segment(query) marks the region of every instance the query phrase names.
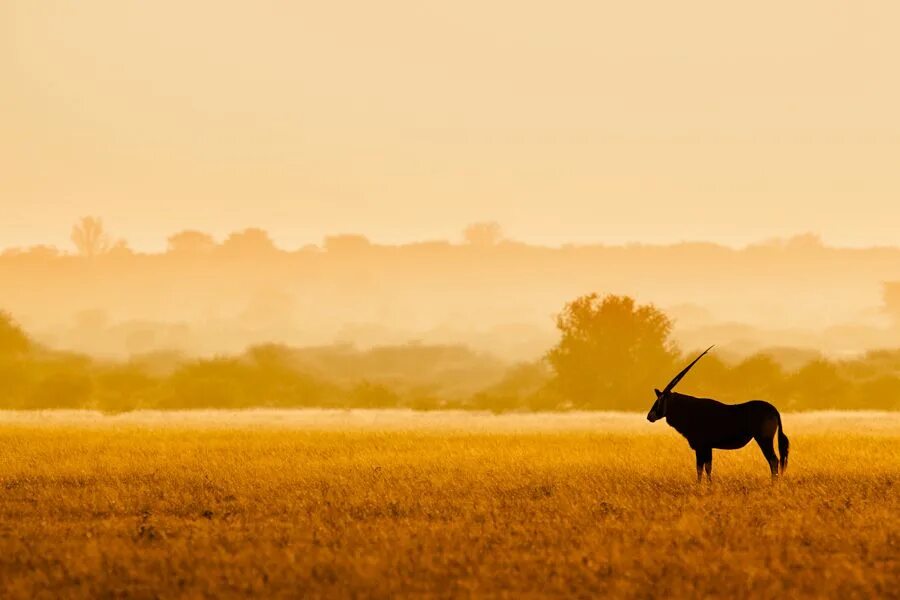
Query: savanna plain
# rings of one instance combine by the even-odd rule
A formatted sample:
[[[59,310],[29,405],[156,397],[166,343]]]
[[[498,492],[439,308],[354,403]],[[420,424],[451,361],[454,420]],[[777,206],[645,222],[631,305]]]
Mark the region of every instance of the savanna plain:
[[[86,413],[0,413],[0,579],[4,598],[129,597],[392,597],[526,597],[802,597],[879,598],[900,596],[900,416],[888,413],[786,413],[783,424],[793,446],[785,477],[773,483],[758,447],[715,453],[712,485],[695,483],[694,458],[685,441],[662,423],[649,425],[639,413],[592,413],[501,415],[395,411],[298,411]]]

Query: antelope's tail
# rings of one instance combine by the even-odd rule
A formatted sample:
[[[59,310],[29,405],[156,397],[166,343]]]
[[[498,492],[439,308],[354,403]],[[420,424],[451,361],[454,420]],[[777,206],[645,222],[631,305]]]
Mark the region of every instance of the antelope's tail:
[[[778,415],[778,446],[780,458],[779,465],[779,471],[782,475],[787,467],[790,444],[788,437],[784,434],[781,419],[780,412]]]

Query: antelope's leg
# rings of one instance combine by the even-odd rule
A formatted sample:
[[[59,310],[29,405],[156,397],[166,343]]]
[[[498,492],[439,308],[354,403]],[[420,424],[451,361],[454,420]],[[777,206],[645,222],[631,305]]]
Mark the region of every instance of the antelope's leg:
[[[712,450],[710,449],[707,454],[705,458],[706,458],[705,463],[705,469],[707,477],[707,481],[711,483],[712,459]]]
[[[754,437],[755,440],[762,451],[770,467],[771,475],[773,480],[778,477],[778,458],[774,450],[774,438]]]
[[[703,468],[705,461],[705,453],[704,449],[696,449],[696,459],[697,481],[698,484],[702,482],[702,476]]]

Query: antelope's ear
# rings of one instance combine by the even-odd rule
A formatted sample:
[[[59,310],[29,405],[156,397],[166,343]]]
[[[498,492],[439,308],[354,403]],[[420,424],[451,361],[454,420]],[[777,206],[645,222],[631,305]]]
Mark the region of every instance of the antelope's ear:
[[[662,394],[659,389],[653,389],[656,395],[658,399]]]

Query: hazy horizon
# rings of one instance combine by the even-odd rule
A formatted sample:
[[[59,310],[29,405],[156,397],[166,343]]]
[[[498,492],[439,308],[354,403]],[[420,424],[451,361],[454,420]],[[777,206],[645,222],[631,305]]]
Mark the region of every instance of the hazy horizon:
[[[764,3],[751,6],[571,3],[552,11],[520,4],[462,2],[440,7],[400,1],[368,6],[351,3],[227,6],[214,2],[130,4],[111,1],[37,3],[13,0],[0,5],[0,85],[5,91],[0,120],[0,197],[4,210],[0,234],[3,246],[65,245],[70,225],[84,215],[99,215],[138,251],[160,250],[173,229],[200,229],[219,237],[252,224],[265,229],[284,248],[319,242],[324,232],[358,232],[384,244],[426,239],[454,239],[461,227],[478,220],[500,221],[511,238],[536,244],[707,241],[735,246],[808,232],[818,233],[829,244],[854,247],[897,244],[893,223],[900,219],[900,172],[895,167],[900,141],[900,85],[894,74],[900,41],[893,31],[900,9],[894,2],[870,2],[860,11],[838,2]]]
[[[205,229],[201,227],[177,228],[167,232],[161,232],[159,239],[142,236],[144,245],[135,244],[123,231],[115,229],[115,224],[104,220],[116,237],[126,242],[129,249],[136,253],[157,254],[167,252],[167,237],[185,231],[196,231],[210,234],[216,242],[223,242],[229,235],[249,229],[260,229],[267,232],[278,249],[287,252],[295,251],[314,246],[321,247],[327,237],[348,235],[365,237],[372,245],[387,246],[402,246],[436,242],[440,243],[461,244],[465,243],[461,233],[469,223],[462,223],[456,229],[444,236],[420,237],[413,235],[391,238],[375,237],[362,230],[338,230],[313,234],[303,238],[279,237],[268,229],[257,224],[233,229]],[[639,245],[654,246],[671,246],[687,244],[711,244],[734,250],[741,250],[756,246],[780,243],[807,236],[812,236],[820,240],[824,246],[831,248],[857,250],[888,248],[900,248],[900,243],[833,243],[815,231],[798,231],[793,233],[738,241],[707,238],[692,239],[675,237],[667,238],[645,239],[611,236],[602,238],[586,236],[567,238],[549,236],[545,238],[522,238],[504,228],[504,241],[525,244],[531,246],[557,249],[569,246],[606,246],[610,247]],[[71,224],[63,233],[42,238],[27,239],[15,244],[15,236],[6,236],[4,240],[10,240],[9,244],[0,248],[0,252],[17,250],[26,251],[31,248],[46,246],[57,250],[64,254],[77,254],[77,249],[70,240]]]
[[[91,245],[60,253],[45,247],[0,251],[0,310],[7,310],[41,343],[101,355],[123,356],[170,349],[198,356],[238,352],[251,345],[272,342],[304,347],[348,343],[364,348],[402,344],[461,344],[511,361],[538,359],[555,342],[554,318],[568,301],[588,293],[629,295],[662,308],[675,322],[674,338],[685,350],[717,343],[724,354],[741,358],[772,347],[791,348],[791,361],[816,354],[843,356],[899,346],[900,306],[896,290],[900,275],[900,247],[849,249],[829,246],[810,234],[735,249],[711,243],[541,246],[510,240],[498,224],[482,223],[456,235],[457,241],[423,242],[401,245],[378,244],[360,235],[327,236],[315,246],[279,249],[262,229],[245,228],[219,240],[200,232],[174,232],[164,252],[133,253],[114,230],[96,230]],[[73,227],[72,248],[91,223],[90,219]]]
[[[329,238],[347,236],[362,237],[374,246],[405,246],[434,243],[466,244],[465,229],[470,226],[486,224],[497,225],[502,233],[497,242],[517,243],[540,248],[557,249],[568,247],[622,247],[637,246],[664,247],[684,245],[712,245],[738,251],[760,246],[789,244],[797,240],[813,240],[824,247],[840,250],[900,249],[900,240],[894,243],[875,242],[856,244],[835,243],[814,231],[798,231],[784,235],[776,235],[738,241],[733,239],[662,237],[658,239],[643,239],[614,236],[605,238],[581,237],[549,237],[545,239],[531,239],[519,237],[497,221],[486,219],[463,223],[444,237],[423,237],[412,235],[396,238],[378,238],[362,230],[339,230],[311,233],[310,237],[295,240],[279,238],[266,228],[253,223],[229,229],[194,227],[180,227],[176,224],[166,231],[161,231],[159,239],[151,239],[146,236],[141,236],[148,244],[143,246],[133,243],[126,232],[116,228],[115,223],[92,213],[86,213],[62,229],[62,233],[55,232],[20,243],[14,243],[15,236],[5,236],[0,247],[0,253],[25,252],[35,248],[51,248],[63,255],[78,255],[79,251],[71,238],[72,228],[84,217],[98,218],[103,224],[105,232],[111,236],[111,241],[122,241],[129,251],[139,254],[162,254],[168,252],[168,238],[180,233],[193,232],[207,234],[217,243],[222,243],[232,235],[251,230],[264,231],[279,251],[290,252],[317,247],[321,249]]]
[[[886,597],[898,594],[900,414],[900,2],[885,0],[710,1],[332,0],[225,2],[214,0],[0,0],[0,435],[5,442],[0,462],[0,573],[4,598],[63,597]]]
[[[168,347],[204,354],[235,351],[262,340],[298,344],[462,343],[512,359],[533,358],[554,342],[553,317],[573,298],[590,293],[627,295],[665,309],[677,322],[676,337],[687,347],[715,342],[745,355],[772,344],[841,355],[897,345],[900,302],[884,287],[900,280],[900,169],[900,81],[894,75],[900,40],[893,32],[900,5],[874,1],[854,10],[837,1],[736,5],[568,2],[553,8],[511,2],[429,5],[403,0],[367,5],[354,2],[226,5],[208,0],[139,4],[102,0],[39,3],[12,0],[0,4],[0,87],[5,91],[0,120],[0,309],[10,311],[39,341],[99,354],[120,355]],[[75,249],[71,228],[87,215],[103,218],[104,233],[92,249]],[[468,243],[463,232],[470,224],[494,222],[502,227]],[[209,234],[180,237],[171,253],[169,237],[188,230]]]

